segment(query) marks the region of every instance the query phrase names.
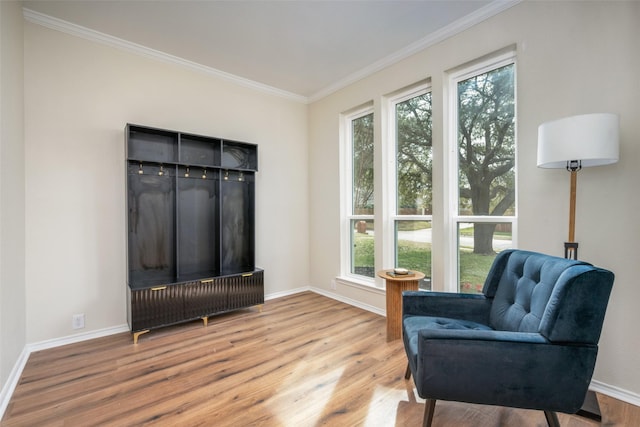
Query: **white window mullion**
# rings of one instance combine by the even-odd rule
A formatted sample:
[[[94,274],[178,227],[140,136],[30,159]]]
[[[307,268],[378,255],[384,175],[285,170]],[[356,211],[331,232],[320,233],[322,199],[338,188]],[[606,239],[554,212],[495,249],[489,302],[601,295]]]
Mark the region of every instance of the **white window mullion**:
[[[395,178],[396,174],[395,119],[395,105],[386,98],[385,98],[383,114],[380,116],[384,118],[382,125],[383,144],[382,142],[382,159],[383,169],[381,174],[383,183],[382,190],[382,208],[380,211],[384,213],[382,225],[383,229],[382,254],[382,268],[392,268],[396,267],[395,263],[394,238],[394,229],[395,225],[394,218],[396,210],[396,195]]]
[[[444,279],[443,283],[436,284],[436,290],[448,292],[457,292],[458,258],[457,232],[457,223],[455,219],[458,203],[458,161],[457,134],[458,130],[457,103],[457,90],[454,77],[450,76],[447,89],[446,110],[444,117],[446,123],[444,127],[445,155],[444,164],[445,164],[443,201],[444,213],[444,270]]]

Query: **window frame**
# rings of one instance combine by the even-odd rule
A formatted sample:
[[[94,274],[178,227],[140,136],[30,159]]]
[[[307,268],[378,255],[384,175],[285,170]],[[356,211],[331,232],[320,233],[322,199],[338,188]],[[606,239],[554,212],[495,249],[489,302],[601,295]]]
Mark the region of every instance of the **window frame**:
[[[387,166],[383,172],[383,181],[385,189],[385,206],[382,207],[386,213],[383,219],[384,228],[383,239],[383,265],[402,267],[397,264],[397,249],[396,228],[398,221],[429,221],[433,228],[433,204],[431,215],[399,215],[397,207],[398,194],[397,145],[397,117],[396,113],[397,105],[430,92],[433,100],[432,84],[429,79],[398,91],[391,95],[385,97],[387,131],[383,143],[383,150]],[[423,272],[430,281],[433,276],[433,264],[430,272]],[[432,157],[433,155],[433,139],[432,141]],[[433,249],[433,238],[432,240],[432,251]]]
[[[444,136],[443,141],[445,156],[444,192],[450,202],[444,204],[444,270],[443,291],[450,292],[460,292],[458,230],[458,223],[510,223],[512,231],[512,246],[517,249],[518,223],[518,140],[517,63],[516,50],[509,49],[497,54],[489,56],[465,65],[449,73],[446,85],[446,99]],[[458,145],[458,83],[471,78],[511,64],[514,66],[514,97],[515,101],[514,110],[514,178],[515,190],[514,215],[494,216],[460,215],[458,210],[459,206],[459,180]]]
[[[340,118],[341,134],[341,140],[340,171],[341,209],[340,256],[340,278],[362,285],[375,286],[375,278],[352,273],[353,260],[354,258],[352,240],[353,231],[351,227],[352,221],[362,220],[375,222],[373,227],[377,227],[375,220],[375,214],[365,215],[355,215],[353,207],[353,176],[354,170],[353,159],[353,121],[370,114],[374,114],[373,122],[375,127],[375,115],[373,103],[368,103],[362,106],[342,114]],[[376,189],[375,184],[376,167],[374,150],[374,201]],[[376,143],[374,131],[374,148]],[[374,204],[374,212],[378,211]],[[374,271],[376,265],[374,256]]]

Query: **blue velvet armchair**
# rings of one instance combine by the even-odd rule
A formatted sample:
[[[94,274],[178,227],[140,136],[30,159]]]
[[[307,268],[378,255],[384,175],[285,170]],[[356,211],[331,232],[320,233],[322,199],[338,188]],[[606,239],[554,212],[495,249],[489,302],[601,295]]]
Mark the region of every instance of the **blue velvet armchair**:
[[[423,425],[431,426],[436,400],[444,400],[542,410],[550,426],[560,426],[555,412],[576,413],[583,404],[594,369],[603,321],[614,278],[613,273],[586,263],[523,250],[506,250],[496,257],[485,282],[482,295],[411,291],[403,293],[403,337],[408,363],[405,379],[413,376],[418,395],[426,400]]]

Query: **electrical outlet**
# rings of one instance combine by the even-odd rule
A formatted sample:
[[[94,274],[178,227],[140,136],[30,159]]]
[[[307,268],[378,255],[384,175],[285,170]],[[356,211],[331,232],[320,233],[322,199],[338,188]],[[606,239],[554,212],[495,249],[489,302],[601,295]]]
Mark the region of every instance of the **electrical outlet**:
[[[336,280],[334,279],[331,280],[331,285],[330,285],[332,290],[336,290]]]
[[[72,328],[75,329],[81,329],[85,327],[85,314],[83,313],[81,314],[74,314],[72,317]]]

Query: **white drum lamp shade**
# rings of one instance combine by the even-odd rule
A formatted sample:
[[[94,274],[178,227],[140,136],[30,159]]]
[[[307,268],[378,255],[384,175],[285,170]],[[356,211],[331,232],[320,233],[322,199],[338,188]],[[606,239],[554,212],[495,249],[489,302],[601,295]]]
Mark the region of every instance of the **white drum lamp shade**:
[[[538,127],[538,139],[537,166],[543,168],[567,168],[567,162],[579,161],[582,167],[587,167],[611,164],[617,162],[619,158],[619,118],[616,114],[603,113],[574,116],[544,123]]]

